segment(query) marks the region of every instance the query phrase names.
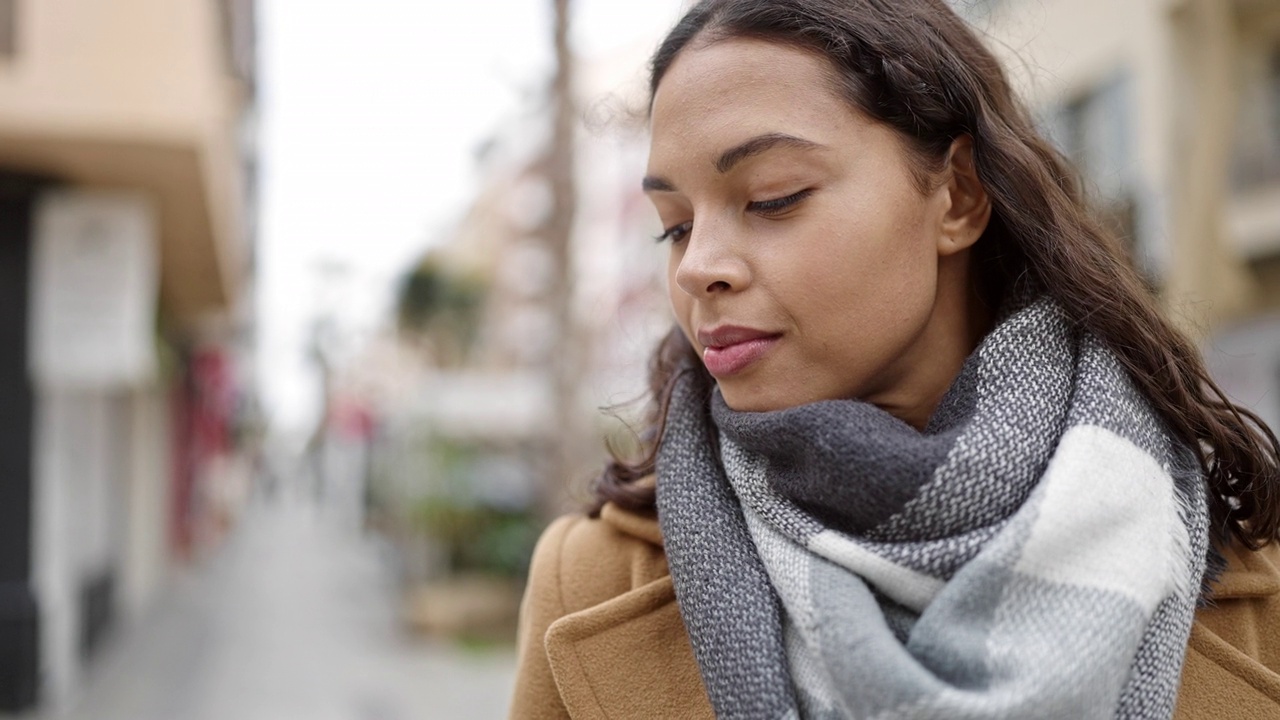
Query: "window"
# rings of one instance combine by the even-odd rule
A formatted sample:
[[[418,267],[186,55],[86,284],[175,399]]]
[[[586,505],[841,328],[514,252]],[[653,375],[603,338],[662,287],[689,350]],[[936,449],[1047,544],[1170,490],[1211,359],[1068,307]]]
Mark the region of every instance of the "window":
[[[255,0],[215,0],[217,6],[221,28],[221,37],[228,70],[233,76],[252,86],[255,79]]]
[[[15,7],[17,0],[0,0],[0,60],[14,56],[16,46],[16,30]]]
[[[1280,43],[1271,52],[1269,74],[1267,82],[1271,114],[1271,127],[1273,138],[1280,138]]]
[[[1265,52],[1262,63],[1253,62],[1254,71],[1247,73],[1242,84],[1239,121],[1233,171],[1233,183],[1237,189],[1247,189],[1266,184],[1280,182],[1280,39]]]
[[[1103,83],[1051,110],[1042,120],[1044,132],[1079,169],[1088,200],[1097,217],[1123,240],[1141,268],[1145,263],[1140,233],[1139,185],[1133,150],[1129,83],[1126,75],[1122,75]]]

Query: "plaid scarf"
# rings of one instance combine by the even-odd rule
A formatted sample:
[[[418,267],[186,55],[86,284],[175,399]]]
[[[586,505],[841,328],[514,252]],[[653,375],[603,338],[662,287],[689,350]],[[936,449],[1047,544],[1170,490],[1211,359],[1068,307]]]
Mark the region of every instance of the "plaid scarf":
[[[1208,554],[1206,489],[1194,457],[1167,429],[1108,350],[1090,335],[1074,328],[1050,299],[1042,298],[1009,312],[968,360],[923,434],[867,402],[826,401],[768,413],[735,412],[714,392],[709,399],[687,372],[675,388],[658,462],[658,510],[677,598],[712,705],[720,718],[1169,718],[1173,711],[1179,676]]]

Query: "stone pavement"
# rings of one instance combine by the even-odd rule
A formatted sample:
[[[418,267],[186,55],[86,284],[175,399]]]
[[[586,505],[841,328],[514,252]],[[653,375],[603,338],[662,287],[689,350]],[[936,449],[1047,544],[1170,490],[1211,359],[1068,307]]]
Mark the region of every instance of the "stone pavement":
[[[46,714],[48,720],[431,720],[505,717],[514,668],[513,651],[508,647],[469,649],[411,636],[397,620],[397,596],[384,550],[333,516],[301,501],[281,498],[277,504],[252,504],[236,531],[204,566],[181,577],[156,610],[135,628],[126,628],[95,662],[80,699],[67,712]]]

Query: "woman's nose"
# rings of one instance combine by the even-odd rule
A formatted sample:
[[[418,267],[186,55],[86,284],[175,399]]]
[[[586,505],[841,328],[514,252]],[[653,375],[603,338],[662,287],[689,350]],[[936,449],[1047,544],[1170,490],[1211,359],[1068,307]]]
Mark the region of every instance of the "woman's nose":
[[[746,262],[733,248],[733,244],[722,236],[718,237],[708,233],[699,233],[696,227],[686,242],[686,246],[675,273],[676,284],[690,296],[699,297],[721,292],[731,292],[743,290],[749,281],[749,270]]]

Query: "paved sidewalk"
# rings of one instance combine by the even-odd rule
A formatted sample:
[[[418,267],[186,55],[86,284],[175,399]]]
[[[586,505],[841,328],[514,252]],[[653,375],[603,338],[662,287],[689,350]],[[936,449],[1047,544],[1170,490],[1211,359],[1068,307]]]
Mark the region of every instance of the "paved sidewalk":
[[[397,621],[391,575],[375,544],[310,506],[282,499],[279,505],[254,505],[235,533],[203,569],[187,574],[142,626],[125,629],[94,665],[82,698],[71,711],[48,720],[424,720],[505,717],[515,665],[510,648],[470,650],[410,637]]]

